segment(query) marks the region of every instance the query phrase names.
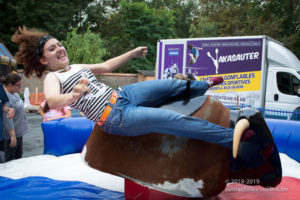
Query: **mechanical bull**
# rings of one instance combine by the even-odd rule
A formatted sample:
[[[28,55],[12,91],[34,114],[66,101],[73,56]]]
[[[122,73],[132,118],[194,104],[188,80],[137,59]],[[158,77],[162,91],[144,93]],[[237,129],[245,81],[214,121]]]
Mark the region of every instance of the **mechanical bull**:
[[[278,152],[272,136],[262,115],[257,111],[249,108],[238,111],[231,111],[216,99],[210,96],[204,96],[186,100],[178,101],[162,106],[163,108],[170,109],[186,114],[190,114],[208,121],[222,126],[235,128],[233,139],[233,150],[219,145],[198,140],[155,133],[135,137],[112,135],[106,133],[96,124],[86,144],[83,156],[88,165],[96,169],[126,178],[155,189],[176,195],[188,197],[207,197],[217,195],[224,190],[228,182],[236,182],[251,185],[260,185],[264,187],[274,187],[280,183],[282,175],[281,170],[281,165]]]

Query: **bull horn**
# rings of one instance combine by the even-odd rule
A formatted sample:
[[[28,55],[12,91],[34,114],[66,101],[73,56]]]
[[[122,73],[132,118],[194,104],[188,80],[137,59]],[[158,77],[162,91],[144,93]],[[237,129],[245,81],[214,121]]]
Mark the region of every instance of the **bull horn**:
[[[250,124],[248,120],[243,118],[244,119],[239,120],[236,125],[234,129],[233,142],[233,158],[235,158],[236,159],[237,157],[240,141],[243,134],[246,129],[249,128]]]

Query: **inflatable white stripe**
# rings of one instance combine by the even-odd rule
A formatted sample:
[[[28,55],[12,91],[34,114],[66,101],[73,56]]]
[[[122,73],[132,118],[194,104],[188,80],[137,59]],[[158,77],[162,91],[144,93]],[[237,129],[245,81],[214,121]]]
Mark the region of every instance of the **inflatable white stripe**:
[[[281,153],[280,152],[280,156],[282,167],[282,176],[292,177],[300,179],[300,163],[294,160],[285,154]]]
[[[101,172],[97,170],[91,168],[84,164],[79,153],[57,157],[52,155],[43,155],[20,159],[11,161],[6,163],[0,164],[0,176],[1,176],[13,179],[18,179],[27,177],[32,176],[39,176],[46,177],[57,180],[72,181],[79,181],[83,182],[103,188],[111,190],[120,192],[124,192],[124,179],[113,175]]]

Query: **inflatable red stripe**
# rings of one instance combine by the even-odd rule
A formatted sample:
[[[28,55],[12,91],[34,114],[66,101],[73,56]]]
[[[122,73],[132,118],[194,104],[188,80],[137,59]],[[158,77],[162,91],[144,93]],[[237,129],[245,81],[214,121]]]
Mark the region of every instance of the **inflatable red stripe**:
[[[267,200],[265,199],[280,200],[284,199],[291,200],[299,200],[300,198],[299,187],[300,189],[300,179],[289,177],[283,177],[282,181],[277,187],[273,188],[264,188],[260,186],[251,186],[235,183],[227,185],[226,189],[222,193],[218,195],[218,200],[227,200],[232,199],[239,200]],[[125,181],[125,199],[145,200],[156,199],[165,200],[169,199],[178,200],[188,200],[188,198],[176,196],[155,190],[141,185],[127,179]]]

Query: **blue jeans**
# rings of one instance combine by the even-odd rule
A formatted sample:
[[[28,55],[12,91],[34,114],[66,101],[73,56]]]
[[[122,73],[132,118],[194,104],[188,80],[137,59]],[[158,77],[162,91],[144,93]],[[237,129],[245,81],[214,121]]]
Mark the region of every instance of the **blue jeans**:
[[[164,80],[156,80],[140,82],[122,87],[116,105],[112,105],[113,108],[103,126],[104,131],[113,134],[119,135],[134,136],[146,134],[154,132],[202,140],[207,142],[216,143],[232,149],[233,129],[223,127],[195,117],[185,115],[169,110],[157,108],[156,107],[168,99],[185,93],[187,81],[174,79],[166,79]],[[190,85],[190,93],[191,97],[204,95],[208,88],[208,85],[206,81],[192,81]]]

